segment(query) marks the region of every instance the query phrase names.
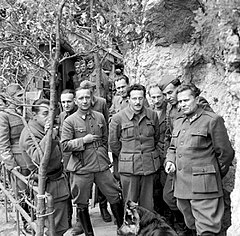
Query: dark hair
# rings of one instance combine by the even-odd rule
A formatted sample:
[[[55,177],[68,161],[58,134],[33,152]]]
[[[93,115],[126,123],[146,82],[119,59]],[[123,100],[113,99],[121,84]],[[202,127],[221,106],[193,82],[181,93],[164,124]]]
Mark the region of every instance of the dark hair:
[[[192,83],[187,83],[189,84],[181,84],[177,89],[176,94],[177,94],[184,91],[189,90],[191,91],[191,93],[194,97],[198,97],[200,95],[201,91],[201,90]]]
[[[119,75],[121,76],[116,76],[114,79],[114,83],[117,81],[119,81],[123,79],[125,80],[126,84],[129,84],[129,78],[125,75]]]
[[[40,109],[39,108],[40,105],[45,104],[49,106],[50,105],[50,101],[47,99],[40,98],[40,99],[35,100],[33,104],[31,105],[33,105],[32,110],[32,112],[38,113]]]
[[[143,91],[144,97],[146,97],[146,90],[145,86],[144,86],[140,84],[134,84],[130,86],[127,90],[127,96],[130,96],[131,91],[136,90]]]
[[[75,97],[75,91],[71,89],[66,89],[62,91],[61,94],[61,95],[64,94],[73,94]]]
[[[171,81],[171,83],[176,87],[180,86],[181,84],[180,80],[177,78]]]

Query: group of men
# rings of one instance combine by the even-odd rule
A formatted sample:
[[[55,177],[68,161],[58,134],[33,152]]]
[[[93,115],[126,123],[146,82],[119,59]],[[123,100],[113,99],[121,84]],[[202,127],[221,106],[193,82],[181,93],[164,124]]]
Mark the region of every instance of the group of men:
[[[46,188],[54,197],[56,230],[60,236],[67,230],[69,220],[65,210],[69,208],[69,198],[77,207],[77,227],[73,235],[84,232],[88,236],[94,235],[88,208],[93,183],[96,184],[103,199],[109,203],[118,228],[123,224],[124,212],[124,203],[130,200],[151,211],[157,210],[161,214],[171,215],[173,219],[172,225],[180,236],[189,235],[207,236],[220,235],[221,229],[221,222],[224,212],[224,202],[221,178],[225,176],[234,157],[234,153],[225,128],[223,118],[214,113],[205,99],[199,96],[201,91],[193,84],[183,84],[172,76],[166,76],[160,79],[159,84],[151,84],[147,90],[142,84],[134,84],[130,86],[129,79],[126,75],[120,75],[115,80],[116,94],[108,111],[105,100],[94,95],[95,84],[90,81],[85,80],[81,82],[74,92],[70,90],[63,91],[61,97],[62,106],[64,111],[60,114],[60,128],[54,132],[51,159],[47,169],[48,182]],[[49,100],[39,99],[33,105],[32,110],[34,114],[33,119],[29,121],[29,127],[43,151],[46,144],[46,132],[49,127]],[[27,128],[24,128],[20,136],[20,150],[25,154],[27,166],[38,165],[41,157]],[[113,153],[113,163],[110,161],[108,151]],[[66,189],[70,186],[71,197]],[[147,100],[147,91],[149,96],[150,107]],[[109,170],[113,164],[113,173]],[[64,175],[63,169],[69,174]]]

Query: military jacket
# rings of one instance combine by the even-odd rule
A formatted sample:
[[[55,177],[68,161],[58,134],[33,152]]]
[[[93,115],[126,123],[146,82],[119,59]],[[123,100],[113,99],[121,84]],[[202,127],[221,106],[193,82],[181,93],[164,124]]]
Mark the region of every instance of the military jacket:
[[[234,155],[234,151],[229,140],[226,128],[225,127],[223,118],[212,112],[206,111],[199,107],[195,114],[189,118],[183,115],[179,116],[174,123],[174,127],[170,146],[168,150],[166,160],[175,163],[176,167],[174,190],[174,196],[183,199],[202,199],[219,197],[223,195],[221,177],[226,174],[233,159]]]
[[[69,171],[74,172],[78,174],[84,174],[94,172],[104,171],[109,169],[110,164],[110,160],[108,156],[107,139],[108,132],[107,129],[106,122],[103,115],[97,111],[89,110],[88,114],[83,114],[79,108],[78,111],[66,118],[63,124],[61,140],[62,146],[64,152],[73,152],[68,162],[66,169]],[[95,134],[100,136],[101,140],[93,142],[89,144],[83,144],[83,137],[89,134]]]
[[[109,128],[109,145],[113,153],[119,156],[119,173],[124,174],[143,175],[147,175],[151,174],[155,172],[159,169],[160,165],[160,158],[159,160],[160,153],[159,140],[160,134],[158,117],[156,112],[144,107],[142,111],[139,115],[134,114],[134,113],[129,106],[128,107],[119,112],[112,117]]]
[[[68,185],[67,179],[65,175],[62,171],[62,155],[60,146],[58,140],[52,140],[52,144],[50,157],[49,162],[46,169],[47,175],[46,188],[46,192],[49,192],[53,197],[55,202],[59,202],[68,199],[70,195]],[[27,128],[25,127],[22,132],[19,142],[21,150],[25,156],[28,155],[31,159],[32,163],[28,163],[28,165],[32,165],[33,162],[39,167],[41,160],[41,156]],[[45,134],[44,129],[38,122],[34,120],[30,120],[28,124],[31,131],[39,145],[43,153],[44,153],[47,143],[47,138]]]
[[[17,114],[15,110],[16,109],[6,109],[6,113],[5,111],[0,111],[0,159],[5,162],[6,167],[10,170],[17,166],[19,166],[25,169],[27,166],[25,161],[21,154],[21,151],[19,145],[19,141],[20,135],[24,127],[22,119],[20,117],[13,115],[15,113]],[[13,114],[9,114],[9,113],[13,113]]]

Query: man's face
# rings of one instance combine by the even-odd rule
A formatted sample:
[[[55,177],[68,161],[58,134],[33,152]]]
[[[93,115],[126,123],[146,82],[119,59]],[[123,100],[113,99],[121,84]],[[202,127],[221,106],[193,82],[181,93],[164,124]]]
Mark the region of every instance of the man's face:
[[[74,65],[76,74],[80,74],[81,70],[80,67],[80,63],[78,62],[77,61]]]
[[[86,64],[82,63],[80,66],[80,68],[81,72],[85,72],[86,70]]]
[[[92,69],[94,66],[94,62],[95,61],[92,60],[88,61],[87,66],[87,68]]]
[[[144,96],[144,92],[141,90],[133,90],[130,92],[129,103],[129,104],[132,110],[136,113],[140,113],[144,105],[145,98]]]
[[[35,118],[38,123],[39,123],[43,128],[48,121],[49,123],[49,105],[45,104],[40,104],[39,111],[35,114]]]
[[[128,85],[124,79],[120,79],[122,80],[115,81],[116,93],[116,94],[120,96],[125,97],[127,96],[127,91]]]
[[[79,108],[83,111],[87,111],[91,107],[92,95],[90,91],[90,89],[81,89],[76,92],[75,102]]]
[[[150,87],[149,94],[155,107],[157,108],[161,108],[162,105],[164,101],[164,96],[162,92],[159,87],[152,87],[151,89]]]
[[[168,102],[172,105],[176,105],[177,103],[177,98],[176,94],[177,86],[175,86],[171,83],[163,90],[163,94],[165,97],[167,102]]]
[[[190,89],[183,91],[178,93],[177,95],[178,105],[181,110],[183,113],[184,114],[188,116],[195,112],[197,108],[197,105],[198,97],[195,98],[192,94]]]
[[[61,97],[61,103],[64,111],[67,112],[71,112],[74,108],[75,105],[74,100],[74,95],[72,93],[68,93],[66,94],[62,94]]]

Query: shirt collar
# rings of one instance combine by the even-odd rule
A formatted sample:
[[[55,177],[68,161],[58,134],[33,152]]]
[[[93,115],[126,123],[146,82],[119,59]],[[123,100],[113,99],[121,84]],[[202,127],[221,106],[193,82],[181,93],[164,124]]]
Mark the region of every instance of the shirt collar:
[[[191,123],[198,119],[202,114],[204,110],[200,107],[198,106],[197,110],[192,114],[189,116],[187,116],[183,114],[181,115],[184,117],[184,121],[186,119],[188,119],[190,123]]]
[[[135,117],[133,116],[137,114],[135,113],[134,112],[130,107],[129,105],[126,109],[126,113],[127,117],[131,120]],[[150,115],[148,111],[144,106],[140,114],[141,117],[144,117],[145,116],[149,118],[150,120]]]
[[[85,120],[87,116],[91,116],[94,120],[95,118],[95,116],[91,109],[89,109],[87,113],[82,112],[79,108],[78,111],[77,111],[80,116],[83,120]]]

